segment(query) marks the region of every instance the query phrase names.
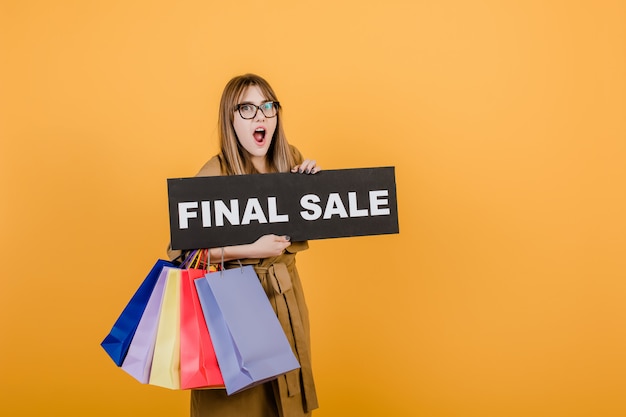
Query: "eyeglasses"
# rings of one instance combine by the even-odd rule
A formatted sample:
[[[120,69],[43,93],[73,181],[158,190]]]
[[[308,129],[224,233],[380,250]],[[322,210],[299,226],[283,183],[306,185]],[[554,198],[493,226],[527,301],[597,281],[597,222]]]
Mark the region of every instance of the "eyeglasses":
[[[251,103],[247,103],[237,104],[235,108],[243,119],[253,119],[257,114],[259,109],[265,117],[272,118],[276,116],[278,109],[280,105],[278,101],[263,102],[260,106]]]

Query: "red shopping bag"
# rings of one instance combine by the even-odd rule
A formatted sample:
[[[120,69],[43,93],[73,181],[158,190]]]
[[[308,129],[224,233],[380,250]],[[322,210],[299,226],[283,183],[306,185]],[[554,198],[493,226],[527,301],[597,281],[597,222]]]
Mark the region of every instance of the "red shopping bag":
[[[181,300],[180,349],[180,389],[207,388],[224,388],[224,382],[219,367],[212,342],[202,310],[194,281],[203,278],[207,271],[203,269],[191,269],[182,270],[181,289]]]

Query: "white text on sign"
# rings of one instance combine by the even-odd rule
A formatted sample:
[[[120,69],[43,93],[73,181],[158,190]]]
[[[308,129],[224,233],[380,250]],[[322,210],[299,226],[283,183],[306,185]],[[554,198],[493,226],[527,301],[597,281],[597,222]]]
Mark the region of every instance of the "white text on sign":
[[[289,222],[289,214],[278,212],[277,197],[267,197],[267,211],[263,207],[258,198],[248,198],[242,211],[238,199],[232,199],[227,202],[222,200],[187,201],[178,203],[178,217],[179,229],[189,229],[189,219],[200,219],[204,228],[225,226],[226,222],[231,225],[248,225],[254,222],[263,223],[284,223]],[[386,216],[390,214],[388,195],[388,190],[370,190],[366,202],[360,201],[356,192],[348,192],[346,196],[339,193],[329,193],[323,200],[319,195],[311,193],[305,195],[300,198],[300,206],[303,210],[299,212],[302,219],[309,221],[321,219],[330,219],[336,216],[343,218],[352,218],[374,216]]]

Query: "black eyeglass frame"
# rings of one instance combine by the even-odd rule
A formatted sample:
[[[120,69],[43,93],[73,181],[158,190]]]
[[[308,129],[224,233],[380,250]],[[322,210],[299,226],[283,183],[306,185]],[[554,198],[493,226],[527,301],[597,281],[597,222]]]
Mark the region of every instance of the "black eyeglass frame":
[[[238,111],[241,117],[245,120],[249,120],[255,118],[259,110],[260,110],[265,117],[270,118],[276,117],[278,115],[278,111],[280,107],[280,103],[277,101],[268,101],[263,103],[259,106],[252,103],[240,103],[235,106],[234,111]],[[251,117],[244,117],[241,111],[241,106],[252,106],[256,109],[254,113]],[[276,114],[272,116],[266,115],[261,106],[268,105],[266,104],[271,103],[276,110]]]

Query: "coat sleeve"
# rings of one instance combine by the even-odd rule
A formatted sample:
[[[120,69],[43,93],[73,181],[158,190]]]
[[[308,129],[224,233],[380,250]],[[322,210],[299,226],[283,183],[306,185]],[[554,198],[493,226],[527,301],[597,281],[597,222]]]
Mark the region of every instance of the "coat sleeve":
[[[304,159],[301,153],[295,146],[289,144],[291,152],[295,165],[297,165],[301,164],[304,160]]]
[[[226,175],[222,162],[223,158],[221,154],[213,157],[205,163],[196,175],[196,177],[215,176]]]

